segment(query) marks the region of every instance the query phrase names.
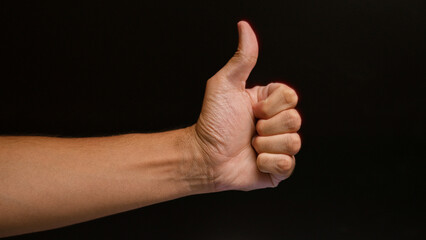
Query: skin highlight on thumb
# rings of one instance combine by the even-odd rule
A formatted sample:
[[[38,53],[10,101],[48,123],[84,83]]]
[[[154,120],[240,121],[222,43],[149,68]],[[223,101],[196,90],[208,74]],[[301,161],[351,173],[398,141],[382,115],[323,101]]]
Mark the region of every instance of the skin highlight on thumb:
[[[222,69],[217,73],[221,76],[234,83],[238,86],[242,86],[243,90],[245,87],[245,82],[248,78],[252,70],[256,64],[258,56],[258,43],[256,35],[251,26],[245,21],[241,21],[236,25],[238,26],[239,40],[237,51],[234,55]]]

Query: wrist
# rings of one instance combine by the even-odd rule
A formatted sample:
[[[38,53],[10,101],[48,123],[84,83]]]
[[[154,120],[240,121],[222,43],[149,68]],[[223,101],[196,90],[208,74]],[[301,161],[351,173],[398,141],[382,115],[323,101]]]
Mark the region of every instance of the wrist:
[[[187,183],[190,189],[190,193],[196,194],[212,192],[214,191],[214,186],[213,175],[212,170],[207,163],[206,155],[197,140],[197,135],[195,125],[182,129],[178,142],[177,146],[181,153],[182,165],[179,171],[183,178]]]

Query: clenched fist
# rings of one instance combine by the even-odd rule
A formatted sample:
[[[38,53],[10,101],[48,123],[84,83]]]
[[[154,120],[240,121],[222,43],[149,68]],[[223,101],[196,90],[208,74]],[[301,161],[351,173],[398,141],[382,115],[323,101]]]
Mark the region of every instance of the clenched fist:
[[[295,155],[301,147],[301,140],[297,132],[301,125],[301,117],[295,109],[298,99],[296,92],[286,85],[279,83],[272,83],[266,86],[258,86],[246,90],[246,82],[257,61],[258,53],[258,43],[254,32],[247,22],[242,21],[238,23],[239,41],[238,50],[225,66],[210,79],[208,80],[202,110],[199,118],[194,127],[195,138],[199,149],[203,154],[202,164],[205,165],[215,191],[232,190],[249,190],[277,186],[279,182],[289,177],[295,166]]]

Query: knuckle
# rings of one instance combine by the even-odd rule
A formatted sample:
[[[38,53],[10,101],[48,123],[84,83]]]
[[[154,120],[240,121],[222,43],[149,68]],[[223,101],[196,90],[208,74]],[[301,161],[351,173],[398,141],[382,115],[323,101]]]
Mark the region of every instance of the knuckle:
[[[287,175],[286,179],[287,179],[291,176],[292,176],[293,173],[295,168],[295,162],[293,162],[292,165],[292,169],[291,169],[285,174]]]
[[[301,125],[301,118],[297,110],[293,109],[291,109],[287,111],[287,117],[286,122],[288,126],[289,130],[293,131],[297,131],[300,129]]]
[[[288,136],[290,137],[289,138],[287,144],[288,149],[292,155],[295,155],[300,150],[301,146],[301,140],[299,135],[297,134],[292,134]]]
[[[298,96],[294,89],[289,88],[287,89],[286,90],[284,94],[286,103],[290,104],[292,106],[296,106],[298,102]]]
[[[277,167],[278,167],[277,171],[281,174],[285,174],[286,173],[293,168],[293,162],[291,158],[290,157],[286,157],[277,163]]]
[[[283,84],[278,87],[280,88],[278,88],[282,99],[285,101],[287,100],[287,94],[289,87]]]
[[[246,54],[240,50],[237,50],[237,51],[234,55],[237,60],[244,64],[249,64],[247,65],[254,66],[256,64],[257,60],[257,56],[251,55]]]

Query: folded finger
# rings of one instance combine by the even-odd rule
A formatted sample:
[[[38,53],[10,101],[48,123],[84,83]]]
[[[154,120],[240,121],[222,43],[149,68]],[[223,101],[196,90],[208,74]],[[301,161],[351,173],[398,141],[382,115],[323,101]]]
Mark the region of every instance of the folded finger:
[[[295,160],[294,156],[282,154],[260,153],[257,158],[257,164],[259,171],[266,173],[272,174],[275,179],[279,181],[283,180],[289,177],[293,171],[295,164]]]
[[[258,136],[254,137],[252,141],[252,145],[257,153],[278,153],[282,154],[295,155],[300,150],[301,146],[301,141],[300,136],[296,133],[285,133],[287,134],[282,134],[270,136]]]
[[[259,135],[262,136],[274,135],[286,133],[292,133],[296,132],[300,129],[301,125],[301,118],[297,110],[293,109],[289,109],[281,112],[269,119],[259,119],[256,125],[256,130]]]
[[[260,101],[253,106],[253,109],[255,117],[261,119],[268,119],[280,112],[287,109],[293,108],[297,105],[298,97],[295,91],[291,88],[284,84],[278,83],[274,83],[269,85],[264,89],[268,91],[266,98]]]

